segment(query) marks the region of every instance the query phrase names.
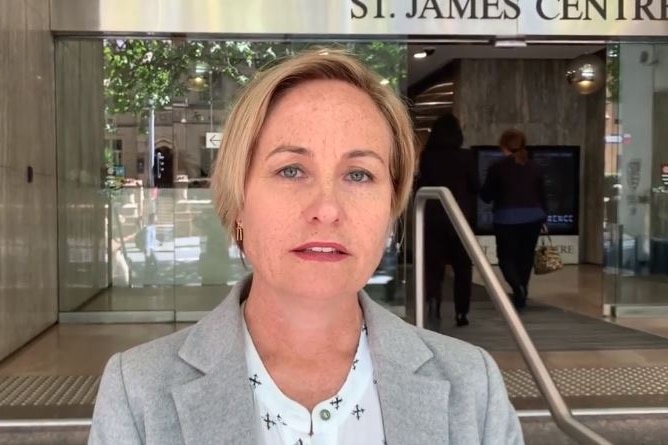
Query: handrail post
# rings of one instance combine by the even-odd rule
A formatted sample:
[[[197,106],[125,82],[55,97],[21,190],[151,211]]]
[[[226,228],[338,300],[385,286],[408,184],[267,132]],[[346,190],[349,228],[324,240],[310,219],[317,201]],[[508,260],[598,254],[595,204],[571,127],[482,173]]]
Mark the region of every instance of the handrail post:
[[[415,217],[414,224],[414,244],[416,326],[424,328],[424,210],[427,199],[436,199],[440,201],[470,257],[484,279],[485,286],[507,324],[540,391],[547,403],[553,418],[561,430],[581,444],[612,445],[610,442],[574,418],[553,380],[525,328],[492,268],[467,221],[451,192],[446,187],[422,187],[416,192],[414,206]]]

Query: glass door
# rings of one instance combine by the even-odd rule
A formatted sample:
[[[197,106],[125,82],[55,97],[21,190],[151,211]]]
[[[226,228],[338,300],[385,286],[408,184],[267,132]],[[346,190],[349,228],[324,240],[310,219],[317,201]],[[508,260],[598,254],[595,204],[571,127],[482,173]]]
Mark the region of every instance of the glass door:
[[[609,182],[606,210],[610,224],[606,239],[606,264],[614,274],[607,295],[617,314],[649,312],[668,310],[668,133],[665,124],[668,113],[668,71],[661,61],[668,57],[668,43],[636,43],[612,44],[610,51],[612,63],[609,67],[609,89],[611,99],[608,118],[613,123],[607,135],[609,156],[606,160],[606,178]]]
[[[210,187],[212,171],[224,131],[224,121],[239,91],[259,69],[303,49],[322,45],[318,42],[202,40],[117,38],[93,41],[96,51],[89,62],[99,64],[100,77],[90,81],[91,87],[104,94],[104,103],[94,104],[105,117],[97,132],[104,135],[105,179],[98,194],[108,200],[108,214],[105,218],[108,231],[105,242],[109,248],[109,286],[98,291],[82,292],[82,305],[63,305],[63,312],[83,314],[97,313],[92,319],[150,321],[194,321],[215,307],[239,279],[252,270],[222,226],[215,210]],[[384,76],[383,83],[404,93],[406,88],[406,43],[378,42],[327,42],[327,46],[347,48]],[[403,235],[397,232],[387,243],[384,257],[367,287],[370,294],[398,314],[405,315],[405,291],[397,287],[399,272],[399,250],[396,243]],[[79,45],[83,39],[65,38],[58,41],[60,48]],[[58,95],[67,95],[69,90],[61,88]]]

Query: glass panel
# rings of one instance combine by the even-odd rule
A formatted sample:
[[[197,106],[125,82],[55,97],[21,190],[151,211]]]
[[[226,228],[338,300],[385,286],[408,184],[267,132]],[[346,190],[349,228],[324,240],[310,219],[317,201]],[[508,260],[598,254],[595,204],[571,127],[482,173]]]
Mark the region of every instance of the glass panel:
[[[59,128],[57,132],[58,216],[58,279],[59,307],[61,311],[75,311],[85,306],[89,300],[106,289],[110,281],[109,248],[109,196],[103,188],[106,175],[113,177],[114,171],[107,172],[107,166],[113,166],[113,159],[121,157],[122,146],[112,141],[105,145],[104,130],[104,100],[101,87],[104,75],[101,59],[102,46],[100,41],[85,40],[81,41],[59,41],[55,49],[57,97],[56,111]]]
[[[322,44],[313,42],[226,41],[145,39],[116,38],[96,42],[97,57],[103,52],[101,75],[94,85],[104,85],[104,124],[99,124],[99,132],[104,131],[104,195],[108,200],[107,230],[110,249],[110,287],[78,309],[99,311],[116,310],[153,310],[202,313],[216,306],[235,282],[252,269],[242,258],[232,239],[223,229],[214,208],[210,186],[210,179],[226,117],[239,91],[259,69],[297,51]],[[327,47],[338,46],[351,50],[383,76],[389,86],[405,95],[407,56],[406,45],[392,42],[326,42]],[[372,296],[401,315],[405,314],[405,293],[398,284],[399,262],[397,241],[403,237],[398,233],[388,240],[384,257],[366,288]],[[61,39],[59,45],[78,44],[77,40]]]
[[[618,179],[616,186],[619,191],[617,215],[618,227],[618,237],[612,245],[616,244],[619,272],[616,303],[623,306],[641,306],[668,305],[668,242],[666,204],[667,200],[666,185],[662,179],[662,170],[668,159],[668,132],[664,126],[668,115],[668,70],[665,65],[657,62],[668,56],[668,44],[646,43],[622,43],[619,47],[619,90],[618,113],[619,128],[617,140],[619,154]]]

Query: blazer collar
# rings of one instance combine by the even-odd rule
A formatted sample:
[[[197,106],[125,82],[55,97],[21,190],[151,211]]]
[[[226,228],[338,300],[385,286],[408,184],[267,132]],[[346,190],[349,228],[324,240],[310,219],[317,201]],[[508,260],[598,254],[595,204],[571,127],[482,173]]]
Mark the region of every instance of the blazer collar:
[[[447,444],[449,433],[448,414],[450,383],[444,376],[432,377],[421,371],[427,367],[435,356],[419,335],[417,328],[407,323],[372,300],[363,290],[360,294],[360,300],[369,334],[369,345],[372,355],[387,444],[423,443],[427,444]]]
[[[242,300],[246,298],[252,277],[249,275],[234,286],[224,301],[192,327],[178,353],[179,357],[202,373],[201,377],[174,389],[173,394],[185,444],[192,445],[205,443],[232,444],[256,444],[255,429],[257,425],[244,354],[244,345],[240,305]]]
[[[255,444],[256,422],[245,359],[240,304],[246,298],[252,279],[251,273],[232,288],[225,300],[191,329],[178,353],[180,358],[201,372],[203,376],[174,389],[173,394],[186,444],[205,443]],[[415,443],[417,436],[420,443],[447,443],[448,429],[447,409],[450,385],[446,379],[428,377],[420,374],[420,369],[433,359],[433,353],[419,336],[417,330],[373,301],[365,292],[361,290],[359,297],[369,334],[369,341],[380,400],[387,444]]]

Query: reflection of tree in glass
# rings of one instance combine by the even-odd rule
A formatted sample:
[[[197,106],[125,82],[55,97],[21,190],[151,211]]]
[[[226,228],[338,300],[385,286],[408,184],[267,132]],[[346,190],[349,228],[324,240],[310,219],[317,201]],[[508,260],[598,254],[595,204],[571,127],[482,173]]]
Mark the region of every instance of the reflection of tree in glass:
[[[267,66],[286,56],[302,50],[321,45],[311,43],[216,41],[151,40],[112,39],[104,41],[105,78],[105,94],[108,116],[129,113],[143,116],[152,102],[157,111],[171,105],[175,97],[185,96],[189,72],[196,63],[203,63],[209,66],[214,83],[224,77],[242,85],[246,83],[254,71]],[[392,87],[397,88],[406,77],[406,45],[392,42],[343,43],[336,46],[352,51],[384,77]]]

